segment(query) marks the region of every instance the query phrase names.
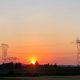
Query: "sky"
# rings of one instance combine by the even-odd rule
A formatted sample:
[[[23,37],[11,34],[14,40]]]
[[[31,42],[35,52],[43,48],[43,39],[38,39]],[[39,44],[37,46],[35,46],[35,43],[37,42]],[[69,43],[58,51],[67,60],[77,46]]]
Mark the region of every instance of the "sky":
[[[80,35],[80,14],[80,0],[0,0],[0,44],[5,43],[9,45],[8,52],[7,56],[10,57],[10,56],[17,57],[19,60],[20,61],[24,63],[29,63],[30,59],[33,57],[35,57],[41,65],[42,64],[46,63],[55,64],[53,63],[62,64],[76,64],[76,54],[77,56],[76,44],[72,44],[72,42],[75,42],[77,37],[79,37]],[[0,50],[0,59],[2,56],[1,47]]]

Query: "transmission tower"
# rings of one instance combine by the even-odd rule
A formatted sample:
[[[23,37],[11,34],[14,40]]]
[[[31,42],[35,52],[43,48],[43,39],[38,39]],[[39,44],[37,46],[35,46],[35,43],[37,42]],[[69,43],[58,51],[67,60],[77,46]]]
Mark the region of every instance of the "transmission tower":
[[[76,41],[77,49],[77,65],[80,65],[80,39],[78,37]]]
[[[78,37],[75,42],[71,42],[74,43],[76,43],[77,47],[77,55],[76,62],[79,67],[80,65],[80,39]]]
[[[3,44],[5,43],[1,44],[2,50],[2,62],[5,63],[7,59],[7,56],[8,44]]]

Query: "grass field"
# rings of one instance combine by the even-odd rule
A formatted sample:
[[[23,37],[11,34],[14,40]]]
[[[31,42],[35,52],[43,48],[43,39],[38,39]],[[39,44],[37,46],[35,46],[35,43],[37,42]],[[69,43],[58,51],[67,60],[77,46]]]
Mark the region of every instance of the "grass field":
[[[1,77],[0,80],[80,80],[80,76],[60,76],[62,77],[58,76],[54,77],[56,76],[45,76],[43,77]]]

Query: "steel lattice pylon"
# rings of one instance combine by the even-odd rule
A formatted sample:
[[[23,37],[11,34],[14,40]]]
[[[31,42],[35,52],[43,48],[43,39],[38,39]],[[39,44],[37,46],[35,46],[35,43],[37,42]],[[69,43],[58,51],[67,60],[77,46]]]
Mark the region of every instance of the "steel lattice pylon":
[[[77,65],[80,65],[80,41],[78,37],[76,41],[77,47]]]
[[[3,44],[5,43],[1,44],[2,50],[2,62],[5,63],[7,58],[7,56],[8,44]]]

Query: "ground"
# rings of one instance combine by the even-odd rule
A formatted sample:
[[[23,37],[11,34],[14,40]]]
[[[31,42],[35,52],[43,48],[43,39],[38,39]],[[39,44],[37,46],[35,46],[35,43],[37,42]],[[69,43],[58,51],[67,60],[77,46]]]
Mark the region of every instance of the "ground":
[[[0,80],[80,80],[80,76],[60,76],[62,77],[58,76],[44,76],[42,77],[4,77],[0,78]]]

